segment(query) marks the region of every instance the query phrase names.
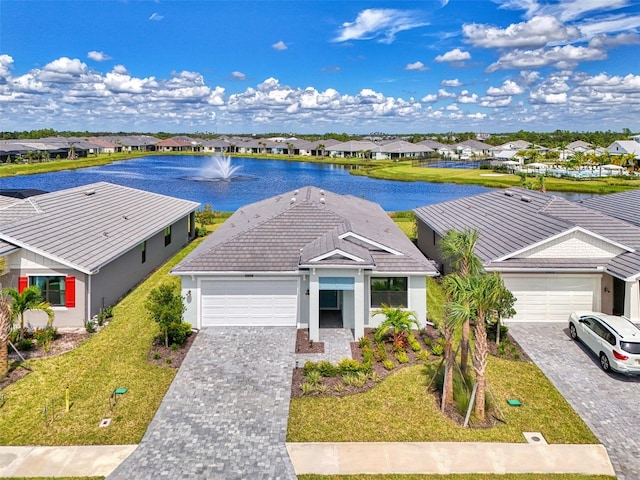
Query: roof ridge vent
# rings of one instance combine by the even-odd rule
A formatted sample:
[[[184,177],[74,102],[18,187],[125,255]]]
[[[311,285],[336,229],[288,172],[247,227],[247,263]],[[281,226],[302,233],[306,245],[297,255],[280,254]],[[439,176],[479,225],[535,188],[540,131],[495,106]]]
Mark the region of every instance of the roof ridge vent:
[[[521,201],[529,203],[532,201],[531,197],[524,195],[523,195],[520,197]]]
[[[323,197],[321,197],[319,201],[320,201],[320,203],[324,205],[326,202],[325,198]]]
[[[296,200],[295,196],[290,199],[290,204],[294,204],[296,201]]]
[[[96,193],[95,189],[84,190],[84,195],[89,196],[94,195]]]
[[[511,197],[515,196],[513,192],[509,190],[505,190],[504,193],[504,195]]]

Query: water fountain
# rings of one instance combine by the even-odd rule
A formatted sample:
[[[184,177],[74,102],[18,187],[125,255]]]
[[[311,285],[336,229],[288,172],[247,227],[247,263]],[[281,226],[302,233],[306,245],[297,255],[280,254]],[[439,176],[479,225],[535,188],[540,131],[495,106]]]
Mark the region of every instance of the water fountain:
[[[214,156],[210,162],[202,167],[199,171],[199,175],[195,177],[188,177],[189,180],[214,182],[221,181],[227,182],[239,180],[246,180],[251,177],[236,174],[242,167],[238,165],[231,165],[231,156]]]

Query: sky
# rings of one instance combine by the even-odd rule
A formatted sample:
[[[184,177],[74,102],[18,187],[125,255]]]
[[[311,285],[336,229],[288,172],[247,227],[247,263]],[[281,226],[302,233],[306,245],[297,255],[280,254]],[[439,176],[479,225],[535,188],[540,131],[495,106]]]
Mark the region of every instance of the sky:
[[[561,130],[578,131],[640,129],[640,0],[441,0],[399,1],[299,0],[294,1],[168,0],[0,0],[0,131],[48,129],[78,131],[216,133],[412,133],[548,131]]]

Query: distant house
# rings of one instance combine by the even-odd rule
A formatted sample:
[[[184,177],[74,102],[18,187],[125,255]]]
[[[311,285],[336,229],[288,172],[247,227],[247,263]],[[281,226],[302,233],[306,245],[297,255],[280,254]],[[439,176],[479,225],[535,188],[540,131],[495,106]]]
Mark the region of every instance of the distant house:
[[[411,309],[422,326],[426,320],[426,277],[438,275],[435,265],[426,259],[379,205],[353,196],[345,196],[309,186],[242,207],[170,272],[181,277],[183,295],[187,300],[186,320],[197,327],[237,325],[290,326],[309,329],[310,339],[319,341],[319,329],[325,326],[340,326],[354,330],[356,338],[363,336],[365,328],[378,326],[383,317],[371,314],[383,304]]]
[[[448,273],[449,268],[440,250],[440,242],[448,230],[476,229],[481,233],[475,251],[481,260],[486,271],[499,271],[506,285],[517,299],[515,321],[566,321],[571,312],[577,310],[592,310],[625,315],[634,320],[640,320],[640,217],[634,209],[623,206],[636,205],[640,202],[640,191],[594,197],[581,204],[551,195],[519,188],[511,188],[422,207],[415,210],[418,222],[418,246],[424,254],[442,264],[444,273]]]
[[[55,325],[61,327],[82,327],[85,321],[116,302],[133,287],[173,255],[195,236],[195,222],[194,213],[197,203],[104,182],[33,196],[25,199],[0,196],[0,256],[4,257],[7,269],[0,279],[3,288],[12,287],[22,290],[30,285],[38,285],[43,293],[43,298],[53,305],[55,313]],[[30,311],[27,320],[34,325],[45,323],[42,314]]]
[[[613,142],[610,146],[605,149],[608,153],[612,155],[634,155],[636,160],[640,160],[640,140],[618,140]]]
[[[476,157],[484,158],[488,156],[493,146],[487,144],[476,140],[466,140],[450,146],[459,159],[465,159],[478,158]]]
[[[192,142],[180,139],[174,138],[168,138],[170,139],[163,140],[157,143],[156,146],[157,151],[161,152],[182,151],[193,151],[193,146]]]

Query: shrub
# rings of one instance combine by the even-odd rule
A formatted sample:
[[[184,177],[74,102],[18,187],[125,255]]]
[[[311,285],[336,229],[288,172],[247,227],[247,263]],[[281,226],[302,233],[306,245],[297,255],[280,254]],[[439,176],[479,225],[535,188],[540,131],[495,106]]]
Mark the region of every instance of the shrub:
[[[336,376],[338,372],[338,368],[328,361],[320,361],[316,367],[318,372],[324,377],[332,377]]]
[[[395,353],[399,352],[404,351],[406,343],[405,339],[400,336],[396,337],[394,337],[392,345],[392,351]]]
[[[181,346],[175,343],[172,343],[170,347],[170,350],[174,352],[179,350],[180,347]]]
[[[327,385],[323,384],[319,384],[315,386],[315,389],[316,393],[323,395],[328,393],[329,389],[329,388]]]
[[[496,342],[497,326],[497,322],[492,324],[487,327],[487,338],[492,341]],[[506,338],[509,328],[501,323],[500,328],[500,335],[501,341]]]
[[[379,383],[382,379],[377,372],[373,371],[369,373],[369,378],[372,382],[377,383]]]
[[[155,352],[153,355],[153,359],[158,360],[162,357],[161,356],[158,352]]]
[[[308,383],[315,386],[319,384],[322,378],[322,376],[318,370],[312,370],[305,374],[305,378]]]
[[[437,356],[441,356],[444,352],[445,345],[445,341],[444,338],[440,338],[433,344],[432,349],[433,354]]]
[[[420,350],[422,351],[417,352],[416,356],[419,360],[424,361],[428,361],[430,356],[430,355],[429,351],[425,350]]]
[[[103,311],[105,318],[112,318],[113,316],[113,306],[107,306],[109,307],[105,307]]]
[[[364,362],[360,365],[360,369],[359,371],[360,373],[369,374],[373,369],[373,362]]]
[[[169,331],[173,325],[182,323],[182,316],[186,309],[178,287],[172,284],[166,283],[159,286],[151,291],[146,299],[145,306],[150,316],[157,322],[164,337],[165,346],[169,347]],[[179,342],[173,338],[174,343],[182,343],[185,341]]]
[[[192,331],[191,324],[185,322],[179,321],[181,322],[174,322],[169,325],[167,332],[168,333],[169,341],[173,344],[181,345],[185,343],[186,339],[190,336]]]
[[[387,352],[384,343],[377,343],[376,345],[376,349],[374,353],[374,357],[376,360],[381,362],[387,359]]]
[[[366,383],[367,379],[367,375],[362,372],[355,373],[348,373],[342,376],[343,381],[346,385],[350,385],[359,388],[363,387]]]
[[[411,350],[415,352],[419,352],[421,349],[419,342],[418,342],[414,340],[414,341],[410,343]]]
[[[406,352],[404,351],[399,351],[401,352],[396,352],[394,355],[398,362],[402,364],[408,363],[409,360]]]
[[[364,347],[362,350],[363,363],[367,363],[372,364],[374,361],[374,352],[368,347]]]
[[[336,393],[342,393],[345,391],[345,387],[343,383],[336,383],[333,388]]]
[[[387,359],[382,362],[383,367],[387,370],[392,370],[395,366],[395,365],[391,360]]]
[[[343,358],[337,365],[339,371],[342,375],[350,373],[356,373],[360,371],[361,365],[357,360],[347,358]]]
[[[303,373],[305,376],[311,371],[318,370],[318,365],[314,362],[310,361],[306,361],[303,367]]]
[[[315,390],[314,385],[311,384],[307,382],[300,383],[300,387],[302,395],[309,395],[315,392]]]
[[[370,347],[370,339],[367,337],[360,337],[358,343],[358,344],[361,349],[366,347]]]
[[[90,320],[86,320],[84,324],[86,329],[87,333],[95,333],[96,331],[96,321],[92,320],[94,319],[88,319]]]
[[[18,341],[16,345],[16,348],[21,351],[25,351],[32,350],[34,347],[34,343],[32,339],[30,338],[22,338],[24,339]]]
[[[55,328],[51,327],[47,327],[43,329],[36,329],[33,333],[33,337],[37,342],[38,346],[41,346],[46,353],[50,351],[51,342],[57,337],[57,332]]]

